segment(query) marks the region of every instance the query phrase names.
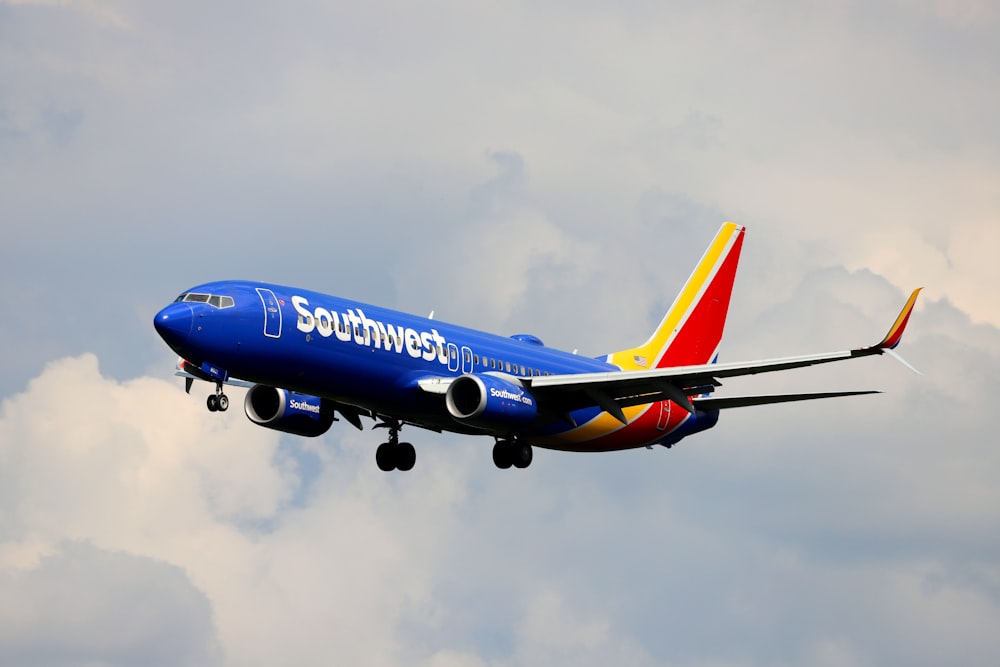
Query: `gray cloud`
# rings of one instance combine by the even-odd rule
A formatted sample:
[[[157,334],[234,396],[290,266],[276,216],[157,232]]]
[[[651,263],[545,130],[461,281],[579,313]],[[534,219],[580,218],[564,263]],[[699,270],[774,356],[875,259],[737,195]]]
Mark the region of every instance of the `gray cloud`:
[[[585,261],[593,276],[578,294],[653,320],[683,269],[671,266],[629,275],[627,263],[652,261],[642,249],[676,243],[663,226],[637,227],[637,205],[648,192],[662,192],[753,226],[755,237],[785,244],[799,239],[824,248],[827,263],[874,269],[903,287],[924,282],[933,298],[947,296],[980,321],[994,321],[995,303],[975,286],[997,277],[982,249],[992,245],[997,99],[989,65],[998,61],[988,27],[997,17],[976,3],[840,5],[789,12],[780,6],[709,11],[693,6],[636,4],[627,12],[553,4],[543,11],[399,7],[387,2],[363,10],[304,4],[294,11],[248,4],[237,18],[199,6],[196,26],[186,4],[116,4],[6,3],[3,47],[4,218],[1,275],[19,288],[3,295],[4,334],[27,353],[5,357],[7,392],[17,389],[51,357],[94,350],[119,378],[161,359],[147,321],[157,304],[189,284],[226,274],[298,282],[417,310],[449,307],[450,285],[425,283],[419,300],[407,291],[410,247],[448,264],[470,247],[450,248],[457,230],[476,227],[476,188],[491,179],[490,154],[517,154],[525,169],[519,197],[564,234],[569,248],[580,242],[622,246]],[[127,362],[100,323],[111,319],[126,328]],[[92,291],[115,294],[94,304]],[[593,331],[597,323],[584,320],[577,329]],[[574,289],[565,279],[550,288]]]
[[[0,572],[0,658],[5,664],[30,665],[174,665],[195,666],[219,664],[222,658],[216,636],[209,602],[178,567],[133,555],[104,551],[84,542],[68,542],[57,545],[54,553],[44,556],[36,567],[26,572]]]

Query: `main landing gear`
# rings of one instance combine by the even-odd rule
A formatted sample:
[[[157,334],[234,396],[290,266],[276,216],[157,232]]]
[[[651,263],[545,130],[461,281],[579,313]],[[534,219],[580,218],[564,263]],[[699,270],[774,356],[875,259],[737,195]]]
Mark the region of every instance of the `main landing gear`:
[[[208,410],[211,412],[225,412],[229,406],[229,400],[225,393],[223,393],[223,387],[222,383],[217,383],[215,394],[209,395],[206,402]]]
[[[493,460],[496,466],[501,469],[507,469],[513,466],[520,469],[527,468],[531,463],[533,459],[533,451],[530,445],[511,439],[503,439],[496,442],[493,449]]]
[[[376,451],[376,462],[379,469],[386,472],[396,469],[403,471],[408,471],[412,469],[415,463],[415,450],[412,444],[398,441],[400,426],[397,420],[388,420],[378,424],[374,428],[387,428],[389,432],[388,441],[379,445]]]

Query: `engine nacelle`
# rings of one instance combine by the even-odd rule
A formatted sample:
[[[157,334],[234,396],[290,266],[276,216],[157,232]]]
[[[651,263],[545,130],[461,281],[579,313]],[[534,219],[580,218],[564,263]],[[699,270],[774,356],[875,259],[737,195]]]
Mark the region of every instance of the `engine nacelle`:
[[[452,417],[459,421],[480,428],[487,429],[515,425],[524,425],[536,419],[537,415],[537,404],[535,398],[522,387],[512,382],[490,375],[466,374],[454,380],[450,385],[446,394],[446,406]]]
[[[246,414],[251,421],[261,426],[301,436],[313,437],[321,435],[329,429],[335,417],[334,410],[325,404],[322,398],[264,385],[255,385],[247,392],[244,404]]]

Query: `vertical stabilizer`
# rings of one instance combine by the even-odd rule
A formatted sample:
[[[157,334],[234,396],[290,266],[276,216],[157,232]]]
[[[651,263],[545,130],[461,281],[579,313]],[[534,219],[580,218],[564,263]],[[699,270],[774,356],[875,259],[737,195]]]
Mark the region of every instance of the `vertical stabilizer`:
[[[661,367],[692,365],[710,363],[716,356],[723,331],[745,231],[743,227],[727,221],[722,227],[652,336],[642,346],[610,354],[608,360],[625,370],[638,370]]]

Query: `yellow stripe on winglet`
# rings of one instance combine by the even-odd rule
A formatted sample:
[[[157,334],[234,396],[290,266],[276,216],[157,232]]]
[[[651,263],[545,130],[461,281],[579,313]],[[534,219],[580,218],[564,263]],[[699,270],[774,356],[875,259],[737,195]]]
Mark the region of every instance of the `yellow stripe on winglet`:
[[[881,342],[874,347],[891,349],[897,346],[916,302],[918,296],[923,288],[918,288],[913,291],[888,332]]]

